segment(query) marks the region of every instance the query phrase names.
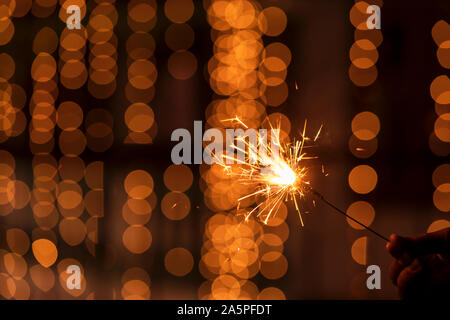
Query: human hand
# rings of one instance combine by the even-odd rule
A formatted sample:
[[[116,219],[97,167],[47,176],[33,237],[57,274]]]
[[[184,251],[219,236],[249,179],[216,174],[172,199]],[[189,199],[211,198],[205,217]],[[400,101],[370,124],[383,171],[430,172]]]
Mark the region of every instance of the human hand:
[[[430,298],[442,298],[450,296],[450,228],[413,237],[403,237],[393,234],[390,238],[390,242],[387,243],[386,248],[394,258],[390,268],[390,276],[393,283],[398,287],[398,291],[400,298],[405,299]]]

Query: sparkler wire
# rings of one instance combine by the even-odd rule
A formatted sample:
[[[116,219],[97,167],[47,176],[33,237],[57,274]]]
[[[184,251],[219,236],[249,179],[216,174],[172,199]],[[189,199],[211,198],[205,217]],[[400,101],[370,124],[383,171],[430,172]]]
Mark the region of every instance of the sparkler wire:
[[[279,204],[283,198],[287,199],[290,196],[293,200],[299,215],[302,226],[304,225],[296,197],[298,196],[303,197],[305,192],[309,191],[333,209],[377,236],[389,243],[389,239],[363,223],[352,217],[329,201],[320,193],[312,188],[308,181],[303,181],[306,169],[299,164],[302,160],[313,159],[317,157],[306,157],[306,153],[302,153],[302,149],[306,148],[305,141],[310,140],[306,135],[306,121],[301,135],[303,139],[283,147],[280,142],[278,134],[274,135],[276,140],[272,140],[272,145],[278,146],[275,150],[267,145],[267,140],[261,139],[256,147],[242,137],[239,141],[246,146],[240,146],[233,143],[230,147],[246,155],[248,159],[258,159],[257,164],[250,164],[250,169],[242,168],[240,173],[235,173],[230,171],[230,167],[225,160],[234,160],[234,152],[232,156],[227,155],[219,157],[214,156],[218,164],[228,171],[229,176],[239,176],[240,180],[247,183],[256,182],[262,185],[262,188],[244,196],[238,199],[240,201],[252,197],[265,194],[267,202],[261,202],[247,214],[246,219],[257,210],[260,210],[259,215],[263,212],[268,212],[264,222],[267,223],[273,212],[277,210]],[[223,120],[224,121],[235,121],[247,128],[249,127],[237,116],[235,118]],[[321,126],[313,141],[317,141],[323,126]],[[271,155],[281,149],[282,155],[277,157]],[[244,160],[237,159],[239,164],[247,164]],[[261,171],[267,167],[271,169],[270,171]],[[262,157],[260,154],[262,146],[263,152]],[[322,165],[322,173],[325,172]],[[269,126],[273,129],[272,125]]]
[[[356,219],[350,216],[342,210],[337,207],[332,203],[327,200],[322,194],[310,187],[310,191],[322,201],[326,204],[332,208],[337,212],[345,216],[356,223],[360,225],[371,232],[387,242],[391,241],[386,237],[381,234],[368,226],[362,223]]]

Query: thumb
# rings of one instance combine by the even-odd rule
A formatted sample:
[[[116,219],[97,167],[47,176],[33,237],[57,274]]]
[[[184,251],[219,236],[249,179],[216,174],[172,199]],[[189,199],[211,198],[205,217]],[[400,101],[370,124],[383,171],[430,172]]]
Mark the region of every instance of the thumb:
[[[414,243],[412,237],[404,237],[394,234],[390,236],[390,240],[387,244],[386,247],[390,254],[398,261],[400,265],[405,266],[409,265],[413,259],[412,250]]]

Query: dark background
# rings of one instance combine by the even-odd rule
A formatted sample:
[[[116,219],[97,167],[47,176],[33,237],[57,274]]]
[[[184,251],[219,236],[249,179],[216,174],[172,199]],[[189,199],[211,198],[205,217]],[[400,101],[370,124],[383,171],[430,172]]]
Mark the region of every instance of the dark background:
[[[385,1],[382,10],[382,31],[384,39],[379,48],[378,80],[367,88],[356,87],[348,78],[349,51],[353,41],[354,28],[349,21],[349,12],[355,1],[345,0],[261,0],[264,7],[275,5],[287,12],[288,26],[284,33],[275,39],[290,47],[293,57],[288,73],[289,98],[282,106],[272,110],[288,115],[293,126],[301,128],[306,117],[313,131],[324,123],[324,138],[320,150],[321,160],[330,172],[330,176],[316,181],[318,189],[331,201],[345,210],[354,200],[368,200],[377,211],[373,227],[385,236],[394,232],[409,235],[426,231],[431,222],[449,216],[435,209],[432,199],[434,189],[431,178],[434,169],[449,159],[435,156],[427,144],[436,116],[429,90],[430,82],[439,74],[449,74],[439,65],[436,55],[437,47],[431,36],[431,29],[438,20],[450,18],[450,6],[448,0],[422,1]],[[126,265],[139,264],[147,269],[151,277],[152,299],[197,298],[197,290],[203,279],[197,269],[205,220],[212,214],[203,204],[203,196],[198,187],[198,167],[193,166],[194,184],[188,192],[193,210],[182,222],[171,222],[163,217],[159,207],[154,210],[149,225],[154,241],[148,253],[137,257],[124,252],[113,267],[104,267],[105,245],[120,243],[122,234],[115,232],[126,224],[121,218],[121,206],[125,198],[122,182],[128,171],[141,168],[150,171],[155,181],[155,191],[160,200],[167,190],[162,183],[162,174],[170,164],[171,132],[178,128],[192,129],[194,120],[204,120],[204,110],[213,97],[204,68],[213,51],[209,35],[210,30],[201,2],[195,0],[196,10],[189,23],[195,31],[195,43],[191,50],[197,58],[199,67],[194,77],[185,81],[174,80],[167,71],[167,60],[171,52],[164,42],[164,33],[170,23],[162,12],[162,2],[158,1],[158,23],[151,33],[156,41],[155,59],[158,69],[155,100],[151,103],[159,129],[154,144],[141,146],[122,144],[126,131],[123,114],[127,103],[122,89],[127,80],[124,41],[131,33],[126,24],[126,2],[118,1],[119,23],[114,30],[119,38],[117,92],[105,101],[99,101],[77,92],[76,101],[87,108],[100,103],[115,116],[115,144],[105,154],[83,153],[85,163],[98,159],[105,162],[105,216],[99,226],[98,254],[96,258],[85,255],[86,269],[96,275],[98,297],[111,298],[110,291]],[[290,235],[285,245],[285,254],[289,262],[288,273],[278,281],[255,279],[259,287],[276,286],[283,290],[289,299],[396,298],[396,293],[388,278],[389,255],[385,252],[385,243],[368,232],[352,229],[343,218],[319,203],[313,214],[305,216],[305,227],[300,227],[297,214],[292,209],[289,217]],[[17,31],[12,42],[0,49],[11,54],[16,52],[16,74],[12,80],[22,85],[30,95],[32,87],[31,77],[27,76],[33,58],[31,48],[33,36],[44,26],[52,24],[57,31],[64,27],[54,14],[46,19],[35,18],[29,13],[26,17],[13,20]],[[355,158],[348,149],[352,118],[361,111],[373,111],[381,121],[377,152],[367,160]],[[382,290],[365,290],[366,267],[358,264],[351,258],[350,247],[360,236],[368,236],[367,263],[380,265],[382,273]],[[175,245],[188,248],[194,256],[194,270],[187,277],[175,278],[164,270],[164,254]],[[358,164],[368,164],[377,170],[378,183],[374,192],[364,196],[357,195],[348,187],[347,176],[351,169]],[[25,134],[4,144],[1,148],[8,150],[15,156],[21,179],[32,182],[31,155],[27,150],[28,138]],[[68,247],[64,250],[83,259],[85,249]],[[69,100],[70,94],[61,88],[59,96]],[[1,219],[4,225],[16,225],[18,221]],[[55,291],[49,297],[60,297]],[[299,84],[299,90],[295,90],[295,82]]]

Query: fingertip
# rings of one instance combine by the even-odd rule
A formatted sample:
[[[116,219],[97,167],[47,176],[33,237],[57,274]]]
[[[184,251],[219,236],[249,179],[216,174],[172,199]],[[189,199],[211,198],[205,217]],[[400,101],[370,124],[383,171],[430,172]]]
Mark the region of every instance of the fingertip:
[[[392,245],[390,244],[392,243],[388,242],[386,244],[386,248],[389,253],[391,250]]]
[[[408,248],[407,247],[409,242],[409,239],[398,235],[397,234],[393,234],[390,236],[390,240],[389,242],[391,245],[392,250],[397,251],[403,251]]]
[[[392,243],[397,243],[403,238],[398,235],[396,234],[391,234],[389,238],[391,244]]]
[[[401,247],[399,243],[399,236],[395,234],[391,234],[389,238],[389,242],[386,243],[386,248],[390,254],[396,257],[399,255],[397,251],[401,250]]]

